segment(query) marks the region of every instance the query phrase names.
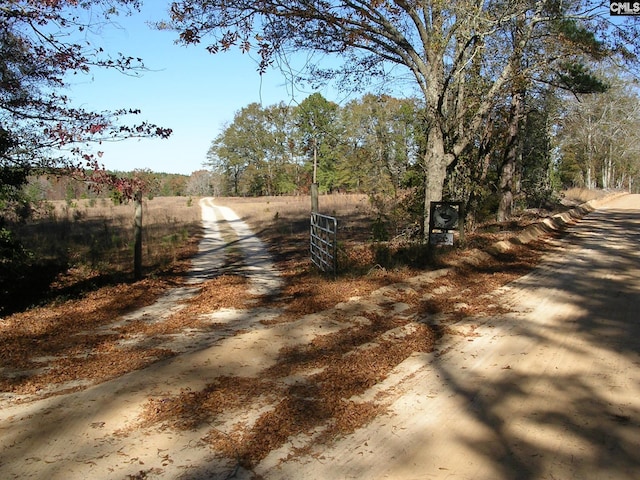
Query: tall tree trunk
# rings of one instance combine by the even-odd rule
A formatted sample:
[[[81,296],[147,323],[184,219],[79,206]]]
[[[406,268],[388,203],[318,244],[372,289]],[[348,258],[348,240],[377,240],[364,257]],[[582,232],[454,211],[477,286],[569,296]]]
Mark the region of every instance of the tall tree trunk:
[[[615,167],[613,161],[612,144],[610,144],[607,159],[603,162],[602,173],[602,188],[605,189],[611,188],[613,184]]]
[[[449,154],[445,154],[445,148],[444,137],[441,130],[437,125],[430,128],[424,162],[425,174],[425,195],[424,214],[423,237],[428,242],[429,225],[430,219],[430,206],[432,201],[441,201],[443,196],[444,184],[446,177],[448,165],[453,161],[453,155]]]
[[[512,215],[515,185],[515,176],[520,144],[519,139],[520,127],[524,109],[524,93],[520,91],[512,95],[512,103],[510,111],[508,134],[503,161],[501,166],[499,183],[500,195],[500,200],[496,219],[500,222],[508,220]]]
[[[526,86],[526,80],[523,74],[524,40],[524,30],[525,20],[524,15],[520,15],[517,19],[512,32],[513,52],[510,59],[511,70],[513,74],[511,89],[511,105],[509,115],[508,133],[503,160],[501,167],[499,183],[500,199],[497,215],[497,220],[501,222],[509,219],[512,215],[518,155],[520,150],[520,144],[519,137],[524,109]]]

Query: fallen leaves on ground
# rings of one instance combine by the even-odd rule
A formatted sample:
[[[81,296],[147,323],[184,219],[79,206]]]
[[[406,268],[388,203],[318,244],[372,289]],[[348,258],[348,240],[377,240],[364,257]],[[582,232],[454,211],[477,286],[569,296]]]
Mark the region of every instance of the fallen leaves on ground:
[[[482,261],[460,262],[460,256],[473,255],[474,249],[457,249],[440,255],[441,265],[450,265],[450,272],[418,290],[406,290],[382,306],[382,312],[364,314],[367,322],[313,338],[310,342],[281,350],[275,364],[266,369],[259,378],[217,377],[201,391],[188,391],[149,400],[140,421],[142,426],[178,429],[191,429],[212,425],[206,438],[214,450],[250,468],[297,435],[314,436],[314,446],[325,444],[368,424],[387,408],[383,397],[365,400],[358,397],[386,379],[396,367],[413,354],[433,351],[442,335],[457,333],[449,326],[469,316],[496,315],[504,312],[487,296],[490,292],[529,271],[538,261],[544,246],[516,247],[508,256],[481,256]],[[100,333],[98,329],[112,324],[123,315],[152,302],[165,291],[181,284],[180,278],[149,279],[139,282],[102,288],[80,299],[36,308],[0,320],[0,390],[14,394],[55,394],[55,385],[78,389],[142,368],[175,352],[150,346],[123,347],[124,341],[135,336],[158,337],[196,327],[216,329],[217,325],[200,321],[202,315],[223,308],[245,309],[260,306],[279,308],[283,312],[266,325],[293,321],[305,315],[325,310],[350,299],[366,297],[381,287],[402,281],[421,272],[407,267],[397,270],[373,269],[366,275],[325,278],[312,270],[301,254],[281,261],[278,266],[286,283],[277,298],[256,298],[247,293],[246,278],[228,273],[204,283],[196,295],[185,301],[183,309],[159,322],[135,320]],[[253,421],[236,424],[232,430],[223,431],[215,427],[220,417],[233,411],[259,407],[263,410]],[[431,324],[427,319],[437,314],[446,314],[448,324]],[[312,447],[292,446],[296,454],[313,454]],[[400,314],[394,313],[393,306],[397,301],[406,304],[408,308]],[[290,377],[301,373],[293,383]],[[473,335],[473,325],[466,334]]]

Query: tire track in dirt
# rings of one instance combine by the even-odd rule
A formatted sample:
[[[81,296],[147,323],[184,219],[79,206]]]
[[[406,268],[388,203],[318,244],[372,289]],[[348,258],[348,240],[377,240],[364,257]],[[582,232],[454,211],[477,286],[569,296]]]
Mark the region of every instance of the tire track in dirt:
[[[209,234],[214,238],[213,245],[209,248],[209,242],[205,242],[203,249],[205,261],[203,263],[211,262],[210,256],[219,251],[220,242],[224,243],[224,248],[233,245],[239,249],[243,257],[242,264],[234,268],[234,273],[246,275],[250,283],[249,294],[261,296],[271,296],[277,294],[282,284],[280,277],[272,258],[266,246],[245,223],[237,216],[233,210],[227,207],[215,205],[213,197],[200,200],[205,229],[210,228],[214,233]],[[226,222],[234,231],[236,238],[230,242],[221,238],[218,224],[220,220]],[[199,272],[201,268],[198,256],[194,263]],[[205,234],[205,241],[209,236]],[[207,267],[202,270],[207,271]]]
[[[129,349],[146,348],[150,342],[183,354],[154,364],[149,367],[74,393],[50,396],[57,391],[87,384],[80,382],[60,385],[32,396],[9,396],[3,400],[0,416],[0,470],[2,478],[63,478],[67,480],[78,478],[150,478],[164,473],[169,478],[178,478],[194,464],[198,466],[211,460],[209,447],[201,442],[202,432],[183,433],[152,431],[135,432],[137,420],[149,398],[183,390],[203,388],[211,378],[212,362],[217,361],[221,369],[217,374],[226,372],[235,373],[239,367],[250,372],[251,367],[241,359],[233,360],[239,346],[233,338],[238,330],[250,329],[259,334],[260,320],[268,320],[281,312],[224,310],[211,315],[210,321],[220,327],[215,329],[192,330],[179,334],[150,339],[140,334],[122,339],[120,347]],[[219,221],[227,222],[237,235],[234,242],[246,257],[240,272],[248,277],[252,295],[274,295],[282,285],[266,247],[230,209],[216,206],[207,198],[200,201],[204,231],[198,254],[193,260],[193,268],[185,286],[172,289],[153,304],[126,315],[111,324],[101,327],[95,334],[113,334],[130,322],[161,323],[184,308],[188,300],[197,294],[201,283],[220,274],[225,267],[227,242],[222,238]],[[262,368],[260,349],[264,349],[263,342],[256,344],[255,368]],[[212,467],[214,472],[225,471],[215,461]],[[49,397],[37,400],[42,395]]]
[[[369,321],[363,314],[377,311],[400,315],[403,309],[392,304],[392,299],[407,291],[408,285],[388,286],[365,298],[355,298],[326,311],[307,315],[291,322],[268,324],[280,312],[267,309],[227,310],[212,313],[207,316],[217,327],[201,348],[157,363],[147,368],[72,394],[56,396],[23,405],[5,408],[0,415],[0,468],[5,478],[40,478],[68,480],[90,478],[225,478],[237,467],[235,458],[222,458],[214,454],[205,439],[211,432],[212,425],[206,422],[192,430],[177,430],[160,425],[143,426],[140,420],[148,409],[150,400],[160,404],[185,392],[199,392],[218,377],[259,378],[264,371],[276,363],[283,347],[306,345],[319,336],[328,335]],[[216,419],[216,430],[232,432],[240,422],[250,426],[264,410],[274,406],[257,398],[241,409],[229,411]],[[312,372],[301,371],[280,381],[286,386],[290,382],[304,381]],[[414,286],[434,281],[442,272],[426,274],[414,281]],[[252,473],[239,469],[238,476]]]
[[[183,286],[172,288],[156,299],[154,303],[121,316],[111,323],[99,327],[93,333],[100,335],[118,335],[131,324],[162,324],[187,306],[187,302],[199,293],[201,284],[222,274],[229,272],[247,277],[249,284],[249,294],[256,296],[269,296],[277,294],[282,283],[267,248],[253,233],[250,229],[231,209],[214,205],[212,198],[205,198],[200,200],[203,234],[197,254],[192,260],[192,267]],[[186,333],[149,336],[144,333],[128,334],[118,343],[118,348],[135,349],[150,348],[154,346],[179,353],[201,348],[214,339],[209,330],[192,329]],[[63,383],[52,384],[47,388],[34,395],[5,394],[0,396],[0,406],[7,405],[19,401],[27,401],[55,393],[92,384],[87,378]],[[227,251],[231,243],[243,255],[243,262],[228,266]],[[66,357],[52,357],[38,360],[40,370],[45,371],[49,368],[47,364]],[[232,238],[225,238],[221,229],[221,224],[230,226],[233,231]],[[11,375],[31,375],[28,371],[21,372],[16,370]],[[92,332],[80,332],[80,334],[88,334]],[[233,334],[227,330],[226,335]],[[85,354],[92,355],[92,351]]]

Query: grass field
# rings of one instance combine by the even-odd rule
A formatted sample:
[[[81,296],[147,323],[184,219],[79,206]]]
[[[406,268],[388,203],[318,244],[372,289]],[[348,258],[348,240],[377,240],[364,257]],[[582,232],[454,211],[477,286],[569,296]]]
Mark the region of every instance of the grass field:
[[[65,258],[71,266],[83,265],[107,271],[130,271],[133,249],[133,223],[134,207],[132,203],[115,205],[108,199],[92,200],[78,200],[71,202],[59,201],[49,202],[44,215],[24,227],[20,232],[24,244],[40,256]],[[181,246],[200,231],[200,211],[197,201],[183,197],[159,197],[143,201],[143,230],[144,264],[147,269],[155,269],[168,264],[179,258]]]
[[[110,199],[81,199],[70,201],[52,201],[43,203],[29,222],[10,226],[16,238],[34,255],[11,276],[2,282],[3,304],[0,315],[52,301],[78,297],[103,286],[132,281],[134,237],[133,226],[134,207],[132,203],[115,206]],[[196,197],[158,197],[143,200],[143,269],[146,277],[178,276],[189,268],[189,258],[196,252],[201,233],[201,210]],[[286,197],[236,198],[219,198],[216,202],[231,208],[270,244],[281,247],[274,253],[282,258],[286,256],[297,257],[306,253],[310,206],[309,197]],[[322,212],[341,217],[340,228],[352,241],[365,242],[370,232],[368,198],[364,195],[328,195],[320,198]]]
[[[114,205],[109,199],[83,200],[53,201],[41,205],[34,217],[26,223],[10,226],[16,237],[32,255],[11,278],[3,282],[4,311],[13,311],[59,298],[73,297],[102,286],[128,281],[132,278],[134,241],[133,226],[134,204]],[[154,276],[181,272],[188,268],[188,260],[196,251],[201,232],[201,215],[197,200],[184,197],[160,197],[143,201],[143,268],[145,274]]]
[[[12,226],[17,238],[35,255],[9,278],[0,279],[3,300],[0,315],[53,301],[77,298],[104,286],[131,283],[133,276],[133,204],[115,205],[108,199],[45,202],[35,217],[27,223]],[[376,268],[388,269],[424,267],[434,259],[426,257],[420,245],[373,241],[372,233],[377,213],[372,207],[368,196],[355,194],[322,195],[319,201],[321,213],[338,217],[339,261],[343,275],[362,275]],[[189,267],[189,258],[196,252],[201,233],[200,210],[197,197],[158,197],[143,200],[143,271],[147,278],[173,278],[175,282]],[[216,198],[216,203],[232,208],[269,245],[276,259],[286,267],[287,261],[293,269],[310,268],[308,257],[308,233],[311,204],[309,196],[250,198]],[[511,228],[517,228],[536,217],[521,217],[509,225],[487,225],[483,233],[478,230],[468,242],[473,246],[496,239]],[[575,189],[565,193],[565,199],[579,204],[603,193]]]

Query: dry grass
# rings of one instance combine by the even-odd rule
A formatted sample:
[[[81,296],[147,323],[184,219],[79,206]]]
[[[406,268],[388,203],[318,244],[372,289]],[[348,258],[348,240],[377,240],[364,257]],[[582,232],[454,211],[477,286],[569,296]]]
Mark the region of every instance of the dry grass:
[[[609,192],[597,189],[575,188],[571,188],[563,192],[563,196],[564,200],[572,204],[579,204],[583,203],[606,196]]]
[[[132,204],[115,205],[108,199],[46,202],[36,217],[25,224],[12,225],[12,230],[25,247],[34,253],[33,260],[24,264],[19,270],[20,274],[8,284],[3,283],[3,303],[0,314],[6,314],[49,302],[81,297],[87,293],[103,287],[130,281],[132,277],[134,240],[133,225],[134,208]],[[184,197],[161,197],[143,201],[143,267],[145,275],[154,277],[184,273],[189,267],[189,259],[196,251],[201,232],[200,209],[197,202]]]
[[[269,221],[277,217],[296,218],[304,216],[307,220],[312,209],[309,196],[272,196],[270,197],[220,197],[215,199],[216,203],[231,207],[242,218],[248,221],[251,219],[257,222]],[[344,217],[352,215],[360,211],[364,214],[369,214],[369,199],[367,195],[361,194],[332,194],[330,195],[320,195],[319,200],[319,209],[322,214]]]
[[[134,207],[132,203],[116,205],[110,200],[105,198],[95,200],[55,201],[49,202],[40,216],[16,232],[27,246],[41,256],[68,255],[70,265],[88,265],[106,270],[127,271],[131,269],[132,260]],[[158,197],[143,200],[143,232],[144,264],[148,269],[171,263],[178,258],[179,246],[200,232],[200,209],[196,201],[183,197]]]
[[[216,203],[233,209],[240,218],[245,221],[257,232],[271,237],[276,234],[285,242],[287,235],[292,235],[292,241],[297,241],[296,236],[300,234],[308,235],[311,204],[309,196],[283,196],[279,197],[263,197],[253,198],[223,197],[214,199]],[[331,195],[321,195],[319,199],[319,207],[320,213],[337,217],[340,236],[354,241],[365,242],[370,239],[372,215],[368,196],[361,194],[333,194]]]

